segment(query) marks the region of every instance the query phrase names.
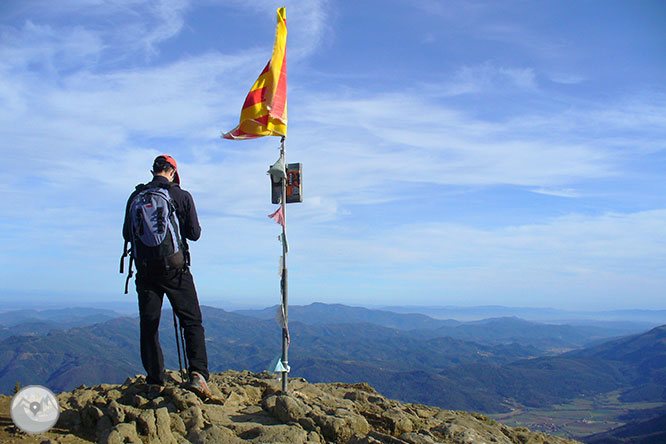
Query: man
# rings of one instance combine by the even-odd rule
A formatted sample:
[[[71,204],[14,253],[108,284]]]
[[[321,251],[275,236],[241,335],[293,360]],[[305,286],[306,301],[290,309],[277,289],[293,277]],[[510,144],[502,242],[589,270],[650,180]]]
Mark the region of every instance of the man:
[[[186,347],[185,351],[189,364],[188,372],[190,380],[189,387],[201,396],[210,396],[211,392],[206,382],[209,376],[205,338],[201,312],[193,279],[188,266],[187,239],[194,241],[199,239],[201,231],[193,199],[190,193],[180,188],[180,181],[175,160],[167,155],[160,155],[154,161],[152,169],[153,180],[145,185],[139,185],[128,200],[123,229],[123,235],[126,242],[134,242],[137,236],[130,211],[134,197],[144,190],[151,188],[159,188],[166,189],[173,202],[178,223],[181,248],[177,253],[166,258],[154,259],[142,259],[136,256],[137,245],[132,245],[137,270],[136,281],[140,319],[140,345],[142,362],[147,374],[147,382],[152,391],[159,392],[165,383],[164,361],[159,339],[158,330],[164,294],[167,296],[184,332]]]

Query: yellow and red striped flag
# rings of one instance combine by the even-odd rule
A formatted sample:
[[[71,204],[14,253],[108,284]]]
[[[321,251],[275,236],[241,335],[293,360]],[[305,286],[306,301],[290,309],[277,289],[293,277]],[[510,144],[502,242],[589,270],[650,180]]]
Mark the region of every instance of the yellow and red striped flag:
[[[246,99],[241,112],[240,124],[235,128],[221,136],[226,139],[240,140],[257,138],[263,136],[286,136],[287,130],[287,108],[286,104],[287,94],[286,49],[286,42],[287,32],[285,7],[277,9],[277,24],[275,42],[272,57],[252,87]]]

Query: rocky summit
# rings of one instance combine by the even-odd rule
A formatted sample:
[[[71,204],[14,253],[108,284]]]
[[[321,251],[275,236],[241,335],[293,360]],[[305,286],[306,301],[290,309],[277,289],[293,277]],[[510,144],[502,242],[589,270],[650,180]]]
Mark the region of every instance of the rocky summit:
[[[278,381],[272,374],[229,371],[211,375],[209,384],[214,396],[204,400],[182,386],[178,372],[168,372],[169,382],[161,392],[151,391],[142,376],[130,377],[121,385],[84,386],[57,395],[61,408],[61,414],[56,427],[41,435],[28,435],[18,430],[7,420],[10,397],[3,397],[1,442],[67,444],[91,442],[107,443],[164,444],[196,443],[209,444],[277,443],[294,444],[390,444],[477,443],[554,444],[577,443],[570,440],[503,425],[482,415],[398,402],[385,398],[367,384],[311,384],[303,379],[290,379],[288,394],[280,393]]]

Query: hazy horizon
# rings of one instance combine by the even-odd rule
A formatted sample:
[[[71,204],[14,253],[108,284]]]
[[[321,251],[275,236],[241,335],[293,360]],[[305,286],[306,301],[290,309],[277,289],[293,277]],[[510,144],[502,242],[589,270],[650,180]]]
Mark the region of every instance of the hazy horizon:
[[[465,322],[470,321],[504,317],[514,317],[537,322],[547,322],[561,323],[581,321],[618,322],[633,323],[666,324],[666,309],[619,309],[575,310],[551,307],[492,305],[432,305],[428,306],[414,305],[392,305],[354,304],[335,302],[312,301],[305,304],[292,304],[290,305],[303,307],[315,304],[338,305],[354,308],[363,308],[371,310],[389,311],[398,314],[424,314],[435,319],[451,319]],[[0,298],[1,305],[0,314],[20,310],[31,310],[44,311],[66,309],[91,309],[108,310],[123,315],[138,315],[137,301],[128,300],[86,301],[81,300],[64,303],[60,300],[52,301],[44,300],[40,302],[36,300],[17,302]],[[233,303],[225,300],[218,299],[200,302],[202,307],[218,308],[228,311],[264,310],[279,306],[279,302],[261,305]],[[170,310],[170,304],[166,296],[163,303],[163,309]]]

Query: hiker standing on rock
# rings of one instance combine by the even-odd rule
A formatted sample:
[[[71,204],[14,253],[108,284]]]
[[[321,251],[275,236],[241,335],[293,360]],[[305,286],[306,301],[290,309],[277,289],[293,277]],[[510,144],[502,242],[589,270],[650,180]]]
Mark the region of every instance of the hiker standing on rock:
[[[160,391],[165,384],[164,361],[158,333],[163,298],[166,294],[184,332],[186,345],[185,351],[189,365],[189,388],[203,396],[210,396],[211,392],[206,382],[209,376],[205,338],[201,312],[194,282],[189,267],[189,256],[187,239],[194,241],[199,239],[201,231],[193,199],[190,193],[180,188],[180,181],[175,160],[167,155],[160,155],[154,161],[152,169],[153,180],[145,185],[139,184],[128,200],[123,228],[123,236],[127,245],[131,243],[130,258],[135,262],[137,271],[136,282],[140,319],[140,345],[142,362],[147,374],[147,381],[152,391]]]

